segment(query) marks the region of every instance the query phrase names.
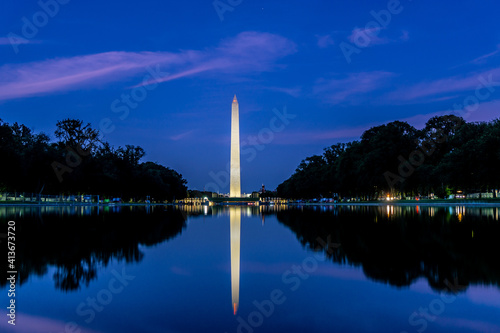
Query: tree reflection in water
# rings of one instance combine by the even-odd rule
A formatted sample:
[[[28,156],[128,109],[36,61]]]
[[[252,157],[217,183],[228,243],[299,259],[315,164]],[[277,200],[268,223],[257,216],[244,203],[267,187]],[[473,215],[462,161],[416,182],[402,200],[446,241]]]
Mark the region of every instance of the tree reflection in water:
[[[325,211],[310,209],[294,209],[278,210],[277,215],[278,221],[290,228],[295,234],[302,245],[313,251],[323,251],[332,262],[357,266],[362,266],[365,275],[370,279],[399,287],[408,286],[418,278],[425,277],[432,288],[437,291],[445,290],[447,281],[458,281],[460,285],[483,284],[499,286],[500,276],[500,263],[498,259],[498,238],[500,234],[500,223],[498,219],[498,208],[417,207],[401,206],[337,206]],[[317,240],[329,238],[332,243],[340,243],[341,246],[328,253],[323,242]]]
[[[55,267],[54,279],[56,288],[66,292],[80,289],[82,285],[88,286],[89,282],[97,278],[97,273],[99,269],[108,265],[112,260],[129,262],[140,262],[144,256],[138,245],[152,246],[173,238],[180,234],[186,226],[186,215],[179,210],[160,207],[149,208],[143,207],[121,207],[110,210],[94,207],[85,213],[68,213],[68,207],[53,207],[41,213],[39,208],[22,208],[16,209],[14,216],[10,214],[8,218],[16,220],[16,260],[19,275],[18,280],[22,284],[29,280],[32,275],[41,276],[46,275],[51,265]],[[1,286],[6,285],[6,278],[2,278]]]

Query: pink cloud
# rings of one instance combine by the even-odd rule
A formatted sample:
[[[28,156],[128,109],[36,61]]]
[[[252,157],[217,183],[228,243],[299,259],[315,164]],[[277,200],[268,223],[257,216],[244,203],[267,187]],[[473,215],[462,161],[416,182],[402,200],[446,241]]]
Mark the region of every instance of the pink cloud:
[[[40,332],[41,329],[45,332],[63,332],[67,331],[66,328],[67,322],[61,320],[57,320],[43,317],[30,315],[25,313],[16,312],[16,324],[17,325],[13,326],[7,323],[7,319],[6,312],[2,310],[0,314],[3,320],[0,321],[0,327],[2,332],[11,333],[27,333]],[[98,333],[97,331],[78,326],[81,333]]]
[[[17,45],[22,44],[26,44],[30,43],[30,41],[26,39],[20,39],[10,40],[9,38],[5,37],[0,37],[0,45],[13,45],[11,44]]]
[[[494,100],[492,101],[480,103],[475,111],[469,113],[466,109],[462,112],[453,110],[451,103],[449,109],[423,114],[419,114],[404,118],[389,118],[359,126],[350,127],[346,126],[342,126],[342,128],[307,131],[288,129],[287,130],[276,134],[272,143],[274,145],[289,145],[323,143],[331,144],[335,142],[346,142],[359,139],[364,132],[370,128],[388,123],[397,120],[406,122],[418,129],[422,129],[430,118],[437,116],[442,116],[452,114],[463,117],[465,121],[470,122],[490,121],[494,119],[500,118],[500,100]],[[227,143],[230,139],[227,135],[216,140],[221,143]]]
[[[492,101],[485,102],[477,104],[477,108],[471,108],[469,109],[465,108],[460,110],[453,113],[460,116],[468,122],[478,122],[489,121],[500,118],[500,100],[494,100]],[[447,111],[442,111],[441,114],[449,114],[453,111],[449,110]]]
[[[348,37],[349,41],[359,47],[366,47],[376,45],[380,45],[389,43],[391,41],[387,38],[383,38],[378,36],[382,28],[372,28],[368,29],[364,28],[355,28]]]
[[[369,124],[365,126],[327,130],[305,131],[288,131],[276,134],[273,144],[287,145],[306,144],[321,142],[330,142],[335,139],[342,139],[346,140],[348,139],[359,138],[363,132],[371,127]]]
[[[494,51],[487,54],[481,56],[471,61],[471,63],[476,64],[481,64],[486,63],[486,60],[500,53],[500,43],[498,46],[497,44],[497,49]]]
[[[313,89],[313,93],[324,97],[327,102],[334,104],[345,103],[343,102],[356,103],[363,94],[383,88],[384,84],[396,75],[393,73],[381,71],[375,71],[373,72],[365,72],[350,74],[346,78],[340,79],[319,79]]]
[[[496,68],[478,73],[473,73],[463,76],[457,76],[419,83],[410,87],[402,88],[387,95],[385,100],[389,102],[420,102],[427,97],[431,97],[435,98],[447,94],[454,94],[458,92],[471,91],[475,90],[481,83],[481,78],[487,81],[490,76],[491,76],[493,82],[500,82],[500,68]]]
[[[259,60],[267,61],[271,59],[275,59],[283,56],[283,53],[288,54],[296,52],[296,45],[285,38],[280,36],[268,33],[248,32],[243,32],[238,35],[237,38],[229,38],[224,40],[216,50],[221,53],[236,56],[236,58],[231,57],[230,59],[241,60],[249,60],[257,58]]]
[[[0,37],[0,45],[12,45],[31,44],[39,44],[42,42],[39,40],[29,40],[21,37],[19,38],[15,37],[11,38],[7,37]]]
[[[498,289],[493,286],[472,286],[467,290],[466,295],[469,300],[474,303],[479,304],[495,307],[500,309],[500,300],[498,297]]]
[[[428,120],[436,116],[442,116],[451,114],[453,112],[450,110],[446,110],[448,111],[443,111],[435,112],[427,114],[419,114],[409,117],[401,119],[400,120],[408,123],[418,129],[423,129]]]
[[[478,320],[469,319],[454,317],[456,318],[444,317],[438,317],[436,322],[443,326],[451,328],[452,327],[462,328],[460,329],[466,328],[475,331],[485,333],[496,333],[500,332],[500,326],[495,323],[486,322]]]
[[[380,125],[383,123],[379,123],[375,124],[370,124],[354,127],[343,127],[342,129],[320,130],[308,131],[287,129],[281,133],[276,133],[272,142],[273,145],[299,145],[321,143],[331,144],[338,141],[334,139],[341,139],[340,142],[347,142],[360,137],[364,131],[374,126]],[[230,136],[219,136],[213,140],[223,144],[225,144],[230,141]],[[252,146],[246,142],[242,142],[242,147]],[[255,133],[253,134],[246,134],[245,137],[258,135]]]
[[[460,97],[460,95],[448,95],[446,96],[434,98],[429,100],[429,102],[438,102],[450,100],[455,99]]]
[[[418,129],[422,129],[430,118],[437,116],[442,116],[452,114],[463,117],[465,121],[470,122],[490,121],[500,117],[500,100],[496,100],[479,104],[479,107],[473,112],[453,112],[450,104],[450,109],[424,114],[418,114],[410,117],[402,118],[386,119],[379,122],[369,123],[365,125],[353,127],[347,127],[345,126],[340,129],[307,131],[297,131],[289,130],[276,134],[273,144],[287,145],[308,144],[322,142],[327,142],[332,143],[337,141],[346,142],[359,138],[364,132],[370,128],[391,122],[397,120],[406,122]]]
[[[191,130],[177,135],[171,136],[170,135],[170,139],[174,141],[178,141],[185,138],[191,136],[195,131],[193,130]]]
[[[500,117],[500,100],[481,103],[475,111],[471,112],[465,110],[462,112],[453,110],[451,103],[449,109],[422,114],[418,114],[404,118],[390,118],[382,119],[377,122],[368,123],[360,126],[342,126],[341,128],[329,129],[318,129],[313,131],[288,129],[285,131],[275,134],[272,145],[289,145],[323,143],[331,144],[335,142],[347,142],[359,139],[364,132],[370,128],[388,123],[397,120],[406,122],[418,129],[422,129],[430,118],[437,116],[442,116],[452,114],[463,117],[465,121],[470,122],[490,121]],[[229,142],[229,137],[220,137],[219,143],[225,143]],[[248,134],[254,136],[258,133],[253,134]]]
[[[143,52],[139,53],[115,52],[104,53],[68,58],[60,58],[18,65],[3,65],[0,69],[0,100],[7,100],[17,98],[71,90],[83,87],[93,86],[107,83],[135,75],[139,72],[144,72],[147,66],[160,63],[180,64],[183,60],[180,56],[166,53]]]
[[[475,122],[490,121],[500,117],[500,100],[495,100],[493,101],[485,102],[479,104],[476,110],[471,112],[466,110],[460,111],[453,110],[451,104],[449,109],[423,114],[418,114],[410,117],[402,118],[387,119],[379,123],[374,123],[363,126],[352,128],[345,128],[339,131],[331,131],[331,138],[337,138],[337,133],[339,138],[346,138],[360,136],[366,130],[372,127],[397,120],[406,122],[418,129],[422,129],[430,118],[437,116],[441,116],[453,114],[462,117],[467,122]],[[322,133],[318,133],[317,136],[322,135],[329,135],[328,131]],[[356,135],[353,134],[359,133]]]
[[[199,73],[216,70],[219,72],[229,73],[246,72],[260,72],[269,70],[273,62],[282,57],[296,52],[296,48],[295,44],[287,39],[280,36],[267,33],[247,32],[242,32],[235,38],[226,39],[221,42],[220,46],[203,54],[201,62],[186,70],[173,75],[167,76],[161,79],[153,80],[140,85],[153,84],[159,82],[167,82],[179,78]]]
[[[400,30],[400,36],[391,38],[379,36],[380,32],[385,28],[377,28],[356,28],[352,30],[351,34],[347,37],[350,42],[360,48],[364,48],[377,45],[382,45],[391,43],[396,42],[405,42],[409,40],[409,32],[406,30]]]
[[[23,64],[11,64],[0,66],[0,101],[67,91],[83,88],[95,88],[109,83],[131,78],[140,74],[146,75],[148,66],[160,65],[163,72],[167,71],[172,74],[139,85],[169,81],[210,71],[215,71],[234,74],[242,74],[272,70],[277,60],[296,51],[296,47],[294,43],[283,37],[274,34],[253,32],[244,32],[235,37],[223,40],[218,47],[198,51],[194,50],[180,51],[176,53],[168,52],[110,52],[65,58],[59,58]]]
[[[380,121],[368,123],[364,125],[351,127],[347,126],[343,126],[340,128],[333,129],[301,130],[287,129],[281,133],[276,133],[272,142],[273,145],[297,145],[321,143],[332,144],[336,142],[348,142],[354,140],[358,140],[364,132],[370,128],[388,123],[397,120],[406,122],[418,129],[424,128],[428,120],[433,117],[454,114],[463,118],[468,122],[489,121],[500,117],[500,100],[496,100],[479,104],[478,109],[473,112],[454,112],[451,107],[447,109],[424,114],[419,114],[404,118],[399,117],[382,119]],[[213,141],[222,144],[227,144],[230,140],[230,136],[220,136],[212,137]],[[256,133],[244,135],[243,139],[247,136],[256,136]],[[242,147],[248,146],[248,143],[242,141]]]
[[[335,44],[335,43],[331,35],[321,35],[323,36],[318,35],[316,36],[317,40],[317,44],[319,48],[326,48],[330,46]]]
[[[402,30],[401,32],[401,36],[398,38],[403,41],[408,41],[409,39],[409,32],[406,30]]]
[[[300,96],[301,90],[301,88],[299,87],[292,88],[280,87],[264,87],[263,89],[269,90],[272,91],[276,91],[284,93],[289,95],[293,97],[297,97]]]

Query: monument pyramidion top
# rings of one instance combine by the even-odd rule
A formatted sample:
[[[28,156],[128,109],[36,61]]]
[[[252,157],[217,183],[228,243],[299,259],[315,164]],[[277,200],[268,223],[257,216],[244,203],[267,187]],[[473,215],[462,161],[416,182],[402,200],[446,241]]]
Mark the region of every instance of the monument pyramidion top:
[[[233,102],[234,103],[238,103],[236,95],[234,95]]]

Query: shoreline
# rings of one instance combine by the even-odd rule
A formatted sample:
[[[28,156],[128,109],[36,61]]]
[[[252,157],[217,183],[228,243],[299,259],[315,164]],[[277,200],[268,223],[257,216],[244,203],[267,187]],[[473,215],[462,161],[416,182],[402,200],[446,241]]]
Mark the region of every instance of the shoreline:
[[[300,206],[469,206],[496,207],[500,207],[500,202],[423,202],[419,203],[415,202],[407,202],[409,203],[401,202],[355,202],[351,203],[344,202],[342,203],[289,203],[285,205]]]
[[[28,207],[106,207],[129,206],[179,206],[171,203],[148,203],[150,204],[142,203],[110,204],[82,203],[23,203],[0,203],[0,207],[17,206],[17,207],[21,206]]]
[[[462,201],[464,202],[453,200],[453,202],[438,201],[434,202],[424,201],[420,202],[412,201],[406,202],[398,201],[362,202],[351,202],[329,203],[291,203],[275,204],[275,206],[307,206],[311,207],[324,206],[460,206],[483,207],[500,207],[500,201]],[[139,206],[168,206],[191,207],[191,205],[178,204],[172,203],[123,203],[111,204],[79,203],[27,203],[0,203],[0,207],[116,207]]]

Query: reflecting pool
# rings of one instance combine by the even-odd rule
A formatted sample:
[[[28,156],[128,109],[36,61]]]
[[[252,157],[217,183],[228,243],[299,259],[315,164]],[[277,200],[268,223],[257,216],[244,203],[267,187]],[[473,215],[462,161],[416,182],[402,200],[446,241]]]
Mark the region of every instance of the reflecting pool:
[[[0,285],[0,331],[5,332],[64,332],[97,333],[128,332],[341,332],[500,332],[500,275],[499,244],[500,230],[499,207],[467,206],[338,205],[334,206],[189,207],[131,206],[0,207],[0,228],[3,260],[7,268],[7,221],[15,221],[15,296],[11,296],[10,274],[3,267]],[[15,300],[15,326],[9,324],[9,301]]]

